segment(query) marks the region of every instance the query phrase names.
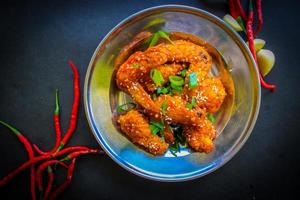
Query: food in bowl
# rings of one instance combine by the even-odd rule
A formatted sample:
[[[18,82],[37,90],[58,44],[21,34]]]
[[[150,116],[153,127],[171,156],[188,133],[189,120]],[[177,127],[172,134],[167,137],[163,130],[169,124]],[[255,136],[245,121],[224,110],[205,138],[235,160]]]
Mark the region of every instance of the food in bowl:
[[[227,95],[232,95],[233,91],[233,85],[228,72],[224,67],[217,76],[210,72],[213,64],[213,60],[217,60],[217,64],[222,65],[220,53],[205,41],[198,37],[187,33],[159,31],[155,33],[147,32],[141,32],[127,45],[122,49],[115,63],[115,77],[118,88],[126,93],[131,97],[133,101],[119,106],[117,110],[118,112],[117,123],[122,133],[126,135],[128,139],[148,152],[154,155],[162,155],[169,149],[176,157],[176,152],[180,151],[180,146],[186,145],[195,151],[209,153],[214,150],[214,145],[213,141],[216,137],[217,133],[213,124],[214,120],[213,114],[217,112],[221,107]]]

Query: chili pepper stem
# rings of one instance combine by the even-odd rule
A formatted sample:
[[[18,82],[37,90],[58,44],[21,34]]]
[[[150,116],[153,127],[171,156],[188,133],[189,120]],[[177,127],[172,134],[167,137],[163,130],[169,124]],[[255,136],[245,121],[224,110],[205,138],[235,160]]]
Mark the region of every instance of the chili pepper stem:
[[[19,131],[15,128],[13,127],[9,124],[5,122],[0,120],[0,123],[9,129],[17,136],[19,136],[21,134],[20,131]]]
[[[59,161],[63,162],[71,160],[71,158],[67,156]]]
[[[15,128],[11,125],[7,123],[0,120],[0,123],[9,129],[17,136],[19,140],[24,146],[27,152],[29,159],[30,159],[34,158],[34,154],[31,143],[29,141],[24,135],[22,135],[20,131]],[[35,182],[35,166],[33,165],[31,165],[30,172],[30,188],[32,199],[32,200],[36,200]],[[6,180],[0,180],[0,187],[8,182],[10,180],[4,181]]]
[[[63,148],[65,144],[61,142],[59,146],[55,152],[54,155],[56,155],[62,148],[63,150]]]
[[[0,187],[6,184],[10,181],[21,172],[34,164],[41,161],[53,158],[58,157],[70,152],[75,151],[89,150],[93,150],[96,151],[93,149],[91,149],[87,147],[81,146],[74,146],[72,147],[67,147],[63,149],[55,155],[47,154],[48,155],[43,155],[31,158],[31,159],[25,162],[20,166],[16,169],[1,179],[0,180]],[[100,152],[102,151],[100,150],[96,150]]]
[[[55,114],[58,115],[59,115],[59,100],[58,93],[58,89],[56,89],[55,94],[55,101],[56,99],[55,103],[56,107],[55,108]]]
[[[45,193],[44,198],[46,200],[47,200],[51,191],[53,183],[54,177],[52,169],[50,166],[47,167],[48,177],[49,178]]]

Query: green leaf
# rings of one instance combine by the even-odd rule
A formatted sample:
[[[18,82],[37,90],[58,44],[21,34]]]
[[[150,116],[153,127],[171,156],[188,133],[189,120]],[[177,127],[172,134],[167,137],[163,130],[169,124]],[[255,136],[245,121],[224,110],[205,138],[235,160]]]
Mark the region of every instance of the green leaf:
[[[150,121],[150,130],[152,134],[153,135],[157,135],[157,133],[160,133],[163,140],[165,140],[164,128],[164,124],[163,121],[158,122],[156,121]]]
[[[186,108],[190,109],[190,110],[195,106],[196,102],[196,98],[194,97],[192,97],[192,100],[190,104],[189,102],[186,106]]]
[[[178,76],[169,76],[169,80],[171,84],[172,87],[172,85],[176,87],[180,87],[184,85],[184,79],[182,77]]]
[[[162,113],[165,114],[167,106],[167,100],[164,100],[164,101],[161,106]]]
[[[165,135],[164,130],[161,130],[160,133],[163,141],[165,141]]]
[[[185,146],[186,146],[186,141],[184,136],[183,135],[183,129],[181,125],[173,125],[171,126],[170,126],[172,131],[174,135],[174,139],[175,139],[173,144],[169,146],[169,149],[171,153],[172,154],[177,157],[176,153],[181,151],[181,149],[180,145]]]
[[[156,127],[160,130],[163,130],[164,129],[164,125],[163,122],[151,121],[150,120],[150,124]]]
[[[149,47],[152,47],[156,45],[160,38],[162,38],[170,42],[171,43],[173,43],[169,37],[169,33],[161,30],[153,34],[151,38],[150,39]]]
[[[215,118],[213,114],[212,113],[208,113],[207,116],[208,120],[212,122],[213,124],[215,122]]]
[[[118,106],[117,108],[117,112],[121,113],[122,112],[126,112],[132,109],[136,108],[136,104],[131,102],[129,102]]]
[[[153,135],[158,135],[156,134],[160,132],[160,129],[154,125],[150,124],[149,128],[150,126],[150,130],[152,134]]]
[[[161,31],[156,32],[158,33],[160,37],[165,39],[171,43],[173,43],[169,37],[169,33],[165,31],[159,30]]]
[[[184,83],[184,79],[182,77],[178,76],[169,76],[170,85],[172,89],[173,92],[176,93],[180,93],[182,91]]]
[[[156,25],[165,23],[167,21],[164,19],[160,18],[156,18],[152,20],[143,28],[146,29],[147,29],[151,27]]]
[[[183,78],[184,76],[185,78],[187,70],[185,69],[181,71],[180,74]]]
[[[198,78],[196,73],[194,72],[190,74],[189,77],[189,88],[192,89],[198,86]]]
[[[170,153],[174,156],[177,157],[177,155],[175,151],[170,149]],[[170,148],[171,148],[171,147],[170,146]]]
[[[156,32],[155,34],[153,34],[152,38],[151,36],[149,47],[155,46],[157,43],[160,37]]]
[[[153,81],[155,84],[155,85],[159,87],[162,86],[163,82],[164,84],[164,79],[160,71],[156,69],[152,69],[150,73],[150,76]]]
[[[158,93],[156,94],[165,94],[169,93],[169,89],[164,87],[162,88],[158,87],[160,88],[157,88],[156,92]]]

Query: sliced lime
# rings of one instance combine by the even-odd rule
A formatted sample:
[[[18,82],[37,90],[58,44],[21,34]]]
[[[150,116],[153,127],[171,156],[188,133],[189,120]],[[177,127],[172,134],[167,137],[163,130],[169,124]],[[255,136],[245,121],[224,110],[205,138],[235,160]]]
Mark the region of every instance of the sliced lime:
[[[227,14],[223,17],[223,20],[229,25],[236,31],[243,31],[242,27],[241,27],[238,23],[231,15]]]
[[[269,50],[263,49],[262,49],[257,52],[257,57],[258,65],[262,75],[265,76],[270,72],[273,67],[275,63],[275,56],[273,52]]]
[[[262,39],[254,39],[254,45],[256,52],[257,52],[265,46],[266,41]],[[249,45],[248,41],[247,44],[248,45]]]
[[[262,39],[254,39],[254,44],[256,52],[257,52],[262,49],[265,45],[266,41]]]

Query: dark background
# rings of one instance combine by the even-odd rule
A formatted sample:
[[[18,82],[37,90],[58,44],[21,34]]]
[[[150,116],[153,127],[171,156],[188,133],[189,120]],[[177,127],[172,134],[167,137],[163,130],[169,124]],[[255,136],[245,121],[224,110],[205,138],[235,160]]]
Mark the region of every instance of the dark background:
[[[71,186],[60,198],[65,199],[153,199],[162,198],[169,199],[291,199],[299,190],[296,185],[300,177],[300,153],[299,148],[300,136],[300,98],[298,82],[300,78],[299,45],[300,30],[298,21],[300,17],[300,1],[279,1],[263,0],[265,23],[263,30],[259,36],[267,41],[266,48],[272,50],[276,56],[276,65],[267,79],[278,84],[278,91],[272,94],[262,89],[262,99],[259,117],[251,136],[237,155],[227,164],[215,172],[197,180],[179,183],[162,183],[150,181],[131,174],[117,165],[107,156],[86,156],[79,159]],[[72,99],[72,73],[67,64],[67,59],[72,58],[79,68],[82,90],[85,73],[93,52],[106,33],[124,18],[142,9],[163,4],[183,4],[201,8],[221,17],[228,12],[226,1],[201,1],[191,0],[187,1],[147,0],[124,1],[107,0],[103,1],[12,1],[0,4],[0,36],[1,40],[0,53],[0,119],[11,123],[24,132],[32,142],[37,143],[45,149],[50,149],[54,143],[54,133],[52,125],[52,115],[54,108],[54,92],[57,87],[60,91],[63,130],[66,130]],[[23,146],[6,129],[0,126],[0,177],[2,177],[27,159]],[[21,174],[14,180],[0,190],[1,200],[6,194],[12,199],[20,198],[29,199],[29,171]],[[95,147],[99,147],[89,130],[81,100],[78,128],[70,144],[80,144]],[[59,178],[64,178],[62,170]]]

